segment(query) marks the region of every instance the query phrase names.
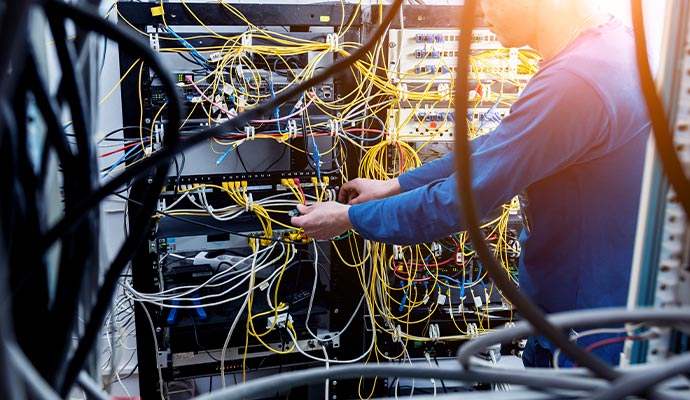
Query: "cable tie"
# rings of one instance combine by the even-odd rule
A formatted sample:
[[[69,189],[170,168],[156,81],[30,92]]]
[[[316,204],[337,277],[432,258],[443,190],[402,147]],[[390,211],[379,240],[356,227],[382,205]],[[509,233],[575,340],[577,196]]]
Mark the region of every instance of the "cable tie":
[[[253,194],[245,192],[244,190],[243,195],[244,193],[245,208],[245,212],[253,212],[254,208]]]
[[[247,126],[245,127],[244,128],[245,134],[247,135],[246,139],[252,141],[250,140],[254,140],[255,136],[255,128],[252,126]]]
[[[402,259],[402,246],[400,245],[393,245],[393,250],[394,258],[395,260],[399,260]]]
[[[398,110],[390,110],[388,111],[386,127],[387,132],[387,136],[386,140],[388,145],[395,144],[397,143],[397,137],[398,135],[396,123],[396,117]]]
[[[404,101],[408,100],[408,88],[406,83],[397,83],[397,91],[398,97],[400,101]]]
[[[163,6],[158,6],[154,7],[151,7],[150,11],[152,16],[155,17],[161,16],[165,14]]]
[[[295,120],[290,119],[287,123],[288,133],[288,137],[291,139],[296,138],[298,133],[297,132],[297,125]]]
[[[333,135],[334,137],[339,135],[342,128],[342,123],[340,120],[336,119],[334,119],[334,129],[332,133],[332,137]]]
[[[149,34],[149,43],[151,48],[154,52],[158,53],[160,49],[160,44],[159,37],[158,33],[153,33]],[[153,10],[152,8],[152,12],[153,14]]]
[[[241,38],[241,42],[242,50],[240,54],[241,55],[249,55],[253,52],[245,49],[253,47],[252,46],[252,37],[251,32],[247,31],[242,34]],[[242,76],[244,75],[239,75]]]
[[[451,94],[450,87],[448,83],[440,83],[438,86],[438,92],[442,99],[445,100],[450,100]]]
[[[326,42],[329,46],[329,51],[334,52],[338,52],[339,50],[339,40],[338,35],[334,33],[327,34],[326,41]]]
[[[401,330],[399,325],[396,325],[393,330],[391,334],[391,338],[393,343],[396,343],[400,341],[400,334]]]

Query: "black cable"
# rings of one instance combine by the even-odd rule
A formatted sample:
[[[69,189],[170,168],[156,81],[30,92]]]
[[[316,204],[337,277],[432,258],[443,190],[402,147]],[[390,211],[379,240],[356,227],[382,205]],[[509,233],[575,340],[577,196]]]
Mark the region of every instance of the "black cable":
[[[263,172],[268,172],[270,169],[271,168],[281,160],[282,160],[286,153],[287,147],[289,146],[280,146],[282,147],[282,151],[280,155],[280,156],[273,161],[269,166],[265,168]]]
[[[88,265],[98,265],[98,243],[97,238],[99,214],[92,209],[86,212],[86,217],[72,226],[70,232],[61,238],[60,257],[55,288],[55,301],[49,314],[48,322],[55,332],[47,341],[52,351],[44,357],[45,370],[39,367],[40,371],[52,385],[58,386],[64,375],[67,360],[72,344],[71,334],[75,324],[81,295],[87,279]],[[84,83],[78,78],[77,65],[78,57],[73,46],[77,43],[70,43],[63,20],[57,15],[46,12],[50,29],[55,40],[55,44],[61,75],[58,95],[64,98],[69,108],[76,139],[76,151],[74,155],[74,163],[63,165],[63,196],[65,208],[69,209],[72,205],[92,190],[97,184],[97,175],[93,168],[96,164],[95,155],[95,147],[91,141],[92,127],[91,111],[87,105]]]
[[[49,143],[56,152],[61,165],[73,165],[75,161],[68,144],[61,133],[62,128],[57,116],[57,107],[47,93],[45,85],[36,65],[35,57],[31,56],[27,60],[23,71],[24,81],[28,82],[27,89],[33,92],[36,104],[46,125],[46,143],[43,148],[49,148]],[[12,290],[10,291],[13,301],[20,301],[14,297],[24,290],[27,283],[35,283],[43,272],[40,267],[21,271],[17,269],[12,271],[12,275],[23,274],[20,278],[12,279]],[[38,190],[44,186],[37,181],[26,190]],[[42,168],[43,172],[37,176],[46,178],[45,164]],[[11,229],[12,234],[16,237],[18,233],[16,229]],[[49,155],[50,151],[43,151],[44,159]],[[14,210],[13,214],[17,213],[17,208],[9,207]],[[19,324],[16,328],[22,330],[23,326]],[[10,176],[21,176],[18,172]],[[40,262],[31,262],[37,266]],[[28,287],[27,291],[34,290]],[[33,297],[33,293],[28,294]]]
[[[66,18],[71,18],[74,22],[105,36],[128,48],[128,51],[134,52],[157,73],[168,94],[168,121],[174,121],[166,130],[166,141],[174,138],[175,144],[169,143],[160,151],[142,161],[135,171],[131,169],[127,170],[109,182],[94,191],[76,206],[65,211],[65,215],[44,237],[40,249],[46,249],[69,230],[76,220],[83,218],[84,211],[97,205],[101,200],[133,179],[146,173],[150,170],[168,160],[170,156],[165,149],[178,147],[176,143],[179,130],[178,121],[180,120],[181,110],[176,86],[167,72],[167,68],[162,63],[157,54],[139,40],[137,36],[102,18],[96,13],[90,10],[82,9],[68,3],[53,0],[47,3],[45,7],[49,13],[54,13]]]
[[[27,397],[24,386],[17,384],[18,374],[8,347],[17,347],[14,325],[12,314],[13,304],[11,300],[1,299],[0,304],[0,314],[3,318],[0,328],[0,397],[10,400],[20,400]],[[6,190],[0,197],[0,209],[3,213],[0,219],[0,293],[6,294],[11,292],[9,283],[11,261],[8,249],[12,246],[3,225],[10,219],[6,217],[5,213],[13,214],[13,207],[4,208],[6,192],[11,192],[8,201],[11,204],[13,198],[12,191]],[[3,157],[8,144],[10,133],[3,130],[5,124],[11,121],[3,118],[0,127],[0,165],[4,167],[6,162],[14,163],[14,153],[10,151],[10,156]],[[0,116],[4,114],[4,103],[0,97]],[[14,186],[15,179],[13,174],[11,185]],[[7,131],[12,131],[9,125]],[[9,186],[10,182],[4,182]]]
[[[125,380],[132,376],[138,369],[138,361],[137,363],[128,374],[123,377],[119,378],[122,380]]]
[[[106,141],[123,141],[127,139],[121,138],[111,139],[110,137],[119,132],[124,132],[131,129],[132,130],[138,130],[142,129],[145,131],[150,132],[151,130],[150,128],[142,126],[123,126],[125,127],[118,128],[111,131],[105,134],[99,141],[99,142]]]
[[[439,363],[437,359],[436,353],[434,350],[434,353],[433,358],[435,363],[437,367],[440,367]],[[446,388],[445,383],[443,379],[440,379],[444,392],[444,393],[448,393]]]
[[[126,170],[84,199],[79,206],[71,210],[67,210],[65,215],[45,236],[39,247],[43,249],[48,247],[68,229],[77,220],[81,218],[84,210],[94,207],[104,198],[136,176],[142,174],[150,169],[167,162],[170,157],[207,140],[211,137],[220,136],[230,131],[240,130],[248,122],[271,110],[331,76],[350,66],[365,56],[376,44],[379,38],[383,37],[390,23],[395,16],[403,0],[393,0],[390,11],[383,19],[381,24],[377,28],[369,41],[341,61],[331,64],[320,73],[304,80],[298,85],[290,86],[279,94],[272,100],[242,112],[232,119],[207,129],[201,129],[195,134],[171,146],[165,146],[138,164],[136,170]],[[80,19],[87,20],[90,26],[99,33],[113,35],[112,39],[127,42],[132,40],[132,45],[138,51],[146,52],[147,57],[150,51],[137,40],[117,26],[105,21],[99,16],[88,11],[76,9],[65,3],[61,3],[59,8],[64,8],[63,12],[71,12],[79,15]],[[144,61],[151,62],[158,62],[155,53],[153,59]],[[177,102],[176,98],[169,100]]]
[[[595,356],[585,351],[566,337],[564,333],[558,330],[546,320],[541,310],[527,297],[519,292],[484,241],[484,236],[481,231],[471,182],[472,178],[470,160],[470,149],[467,124],[457,124],[458,130],[455,135],[456,163],[456,174],[461,212],[465,228],[480,260],[490,276],[506,298],[515,306],[522,316],[533,324],[539,332],[549,339],[553,344],[559,347],[580,365],[592,370],[598,375],[612,381],[619,377],[619,373]],[[456,110],[456,115],[466,115],[468,86],[467,78],[468,74],[467,68],[469,59],[469,52],[475,17],[476,0],[466,0],[462,11],[457,68],[457,85],[454,99]]]
[[[198,332],[196,324],[194,317],[188,308],[186,310],[188,313],[193,326],[193,330],[195,341],[198,347],[204,351],[211,359],[215,361],[220,362],[221,360],[214,357],[205,347],[200,344],[198,336]]]
[[[26,39],[28,35],[27,26],[29,11],[32,7],[34,1],[12,1],[8,0],[1,3],[3,16],[1,14],[0,25],[0,101],[12,98],[19,80],[15,78],[18,71],[22,71],[26,57]],[[4,135],[4,124],[0,124],[0,134]],[[14,73],[10,73],[11,68]]]
[[[144,197],[143,205],[136,213],[131,224],[131,233],[126,239],[104,277],[102,285],[97,293],[96,302],[91,312],[86,314],[91,316],[85,327],[84,334],[66,369],[64,378],[57,382],[61,395],[67,395],[91,349],[99,331],[121,271],[146,237],[151,221],[150,217],[155,207],[159,193],[167,177],[167,170],[159,168],[150,179],[150,188]],[[140,58],[149,63],[158,74],[169,95],[168,106],[168,121],[175,121],[166,128],[165,145],[173,146],[177,143],[180,115],[179,100],[176,96],[176,87],[155,54],[130,34],[109,23],[105,23],[99,15],[62,2],[47,2],[44,9],[57,23],[57,18],[71,19],[79,26],[111,37],[122,45],[126,43],[132,51],[140,52]],[[62,237],[69,232],[72,225],[70,223],[58,237]]]
[[[650,68],[649,61],[641,0],[631,0],[632,18],[635,40],[637,61],[641,87],[647,106],[649,116],[651,121],[653,134],[657,151],[667,177],[675,193],[685,212],[686,219],[690,214],[690,182],[685,174],[674,145],[673,138],[666,112],[658,94],[655,82]]]
[[[146,199],[145,206],[140,209],[131,228],[132,234],[126,239],[105,277],[83,337],[70,363],[60,391],[64,396],[68,392],[91,348],[110,300],[111,294],[121,270],[147,234],[150,214],[154,207],[158,195],[168,172],[160,168],[152,180],[150,194]],[[131,44],[134,49],[141,52],[141,58],[163,71],[155,55],[147,48],[131,38],[117,27],[102,20],[98,15],[63,2],[51,2],[46,4],[47,11],[73,20],[78,25],[111,37],[119,42]],[[227,129],[224,125],[241,126],[257,113],[265,111],[258,106],[226,123],[204,131],[206,133],[194,136],[185,142],[186,147],[179,144],[172,139],[177,139],[177,127],[174,123],[172,127],[167,129],[166,145],[157,153],[158,157],[145,158],[138,166],[139,175],[167,160],[173,155],[219,131]],[[101,199],[132,178],[125,172],[96,190],[89,195],[79,206],[69,209],[66,216],[46,235],[41,247],[46,249],[56,240],[70,230],[74,223],[81,218],[80,214],[96,205]],[[369,46],[364,46],[340,63],[334,64],[323,73],[308,80],[292,89],[296,93],[303,91],[300,86],[309,87],[330,75],[328,71],[337,72],[338,68],[350,65],[369,50],[375,41],[371,41]],[[179,106],[174,90],[169,90],[169,120],[179,122]],[[160,77],[166,84],[171,83],[169,76],[162,73]],[[285,91],[282,98],[292,97],[291,91]],[[387,28],[387,23],[379,27],[381,31]],[[272,108],[272,104],[268,103],[264,108]],[[278,105],[281,97],[275,98]]]
[[[46,124],[46,133],[50,142],[57,153],[61,166],[69,166],[72,162],[73,157],[69,145],[62,134],[63,129],[58,119],[58,107],[48,94],[45,83],[36,65],[35,56],[31,55],[27,60],[25,67],[25,72],[30,76],[29,81],[29,88],[34,94],[36,103]]]
[[[173,157],[174,162],[176,171],[176,177],[174,187],[174,195],[178,194],[181,176],[183,169],[184,169],[185,159],[184,153],[181,153],[181,160],[182,161],[178,162],[177,157]]]
[[[249,172],[244,162],[240,153],[240,147],[238,146],[235,150],[236,153],[241,165],[245,172]]]

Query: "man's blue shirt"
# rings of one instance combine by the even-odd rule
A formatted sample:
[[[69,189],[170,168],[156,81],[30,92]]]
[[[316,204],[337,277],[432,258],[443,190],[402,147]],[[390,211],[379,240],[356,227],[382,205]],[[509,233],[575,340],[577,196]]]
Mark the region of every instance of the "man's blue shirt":
[[[632,30],[613,17],[610,22],[583,32],[555,57],[543,63],[497,129],[471,142],[472,189],[482,218],[519,194],[524,201],[521,208],[529,224],[521,236],[521,253],[519,275],[521,290],[529,295],[547,312],[626,305],[645,153],[649,131],[649,117],[639,84]],[[352,206],[349,215],[355,230],[368,239],[395,244],[408,244],[429,242],[463,230],[456,180],[453,153],[401,175],[399,181],[404,193],[397,196]]]

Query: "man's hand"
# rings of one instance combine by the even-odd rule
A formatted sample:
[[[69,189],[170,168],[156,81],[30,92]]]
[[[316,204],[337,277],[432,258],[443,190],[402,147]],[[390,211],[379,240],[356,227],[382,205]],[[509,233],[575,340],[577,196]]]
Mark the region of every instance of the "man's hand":
[[[375,180],[364,178],[357,178],[347,182],[340,188],[338,199],[341,203],[346,203],[351,205],[358,204],[373,200],[380,199],[401,193],[402,191],[397,178],[386,180]]]
[[[302,228],[307,236],[317,240],[327,240],[337,236],[352,228],[348,214],[348,210],[350,206],[331,201],[328,202],[316,203],[310,206],[296,205],[300,215],[291,217],[291,224]]]

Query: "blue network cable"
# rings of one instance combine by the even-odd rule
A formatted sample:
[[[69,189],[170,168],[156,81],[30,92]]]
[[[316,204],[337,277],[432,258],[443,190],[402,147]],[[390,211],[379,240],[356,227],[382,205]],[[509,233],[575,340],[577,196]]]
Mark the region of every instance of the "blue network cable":
[[[190,43],[180,36],[170,27],[166,25],[166,30],[170,33],[186,48],[190,50],[190,54],[195,61],[203,68],[207,71],[211,72],[210,71],[207,65],[207,61]]]
[[[130,149],[117,161],[109,168],[109,170],[103,173],[103,176],[107,176],[120,164],[136,151],[143,151],[143,149],[139,146],[135,146]]]

